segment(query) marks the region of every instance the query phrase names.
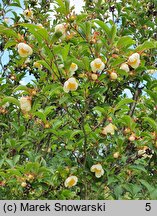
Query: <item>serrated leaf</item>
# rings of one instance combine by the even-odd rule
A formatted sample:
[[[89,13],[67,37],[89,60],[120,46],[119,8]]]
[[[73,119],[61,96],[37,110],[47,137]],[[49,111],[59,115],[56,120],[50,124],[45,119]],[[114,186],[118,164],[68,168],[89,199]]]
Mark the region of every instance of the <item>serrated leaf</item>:
[[[135,50],[138,51],[143,51],[149,49],[157,48],[157,42],[155,41],[145,41],[143,44],[138,46]]]
[[[41,28],[38,26],[34,24],[26,23],[22,23],[18,24],[18,25],[28,28],[29,32],[31,32],[40,43],[43,43],[43,41],[47,41],[48,43],[49,39],[49,34],[45,28]]]
[[[41,119],[45,124],[46,122],[46,116],[43,112],[37,111],[39,112],[35,112],[34,115]]]
[[[113,42],[115,38],[117,31],[116,25],[112,25],[110,33],[111,42]]]
[[[1,103],[2,105],[8,102],[11,103],[15,104],[16,106],[20,107],[20,103],[19,102],[16,98],[9,96],[4,98],[3,98]]]
[[[144,121],[149,123],[150,126],[156,131],[157,131],[157,124],[155,120],[149,117],[143,117]]]
[[[6,161],[9,165],[12,169],[14,166],[13,160],[7,159],[6,160]]]
[[[9,126],[8,125],[4,123],[0,123],[0,128],[1,126],[4,127],[8,128]]]
[[[4,49],[7,49],[11,47],[16,45],[18,43],[16,41],[12,40],[9,41],[5,44]]]
[[[131,45],[135,44],[135,42],[131,37],[127,36],[124,36],[120,38],[117,42],[117,47],[120,49],[131,46]]]
[[[100,26],[104,31],[108,37],[109,39],[110,37],[110,29],[107,24],[102,21],[98,20],[94,20],[94,22]]]
[[[154,92],[150,90],[145,90],[154,101],[156,105],[157,103],[157,94]]]
[[[117,104],[114,109],[114,111],[115,111],[123,107],[123,105],[124,105],[134,102],[134,100],[129,98],[125,98],[123,99],[119,102]]]
[[[51,72],[52,70],[52,69],[48,63],[49,62],[47,62],[43,60],[39,60],[37,61],[41,64]]]
[[[143,171],[143,172],[147,173],[147,171],[144,166],[140,165],[130,165],[129,168],[135,170]]]
[[[1,159],[0,162],[0,168],[1,168],[4,162],[4,159]]]
[[[0,24],[0,34],[4,34],[9,37],[11,37],[18,38],[18,34],[13,30],[4,26],[5,25]]]
[[[123,117],[119,119],[119,122],[128,127],[132,130],[134,130],[136,126],[136,124],[133,120],[129,115],[123,115],[125,116],[121,116]]]
[[[26,86],[21,85],[17,87],[12,91],[14,92],[23,90],[21,91],[24,91],[28,93],[29,92],[29,88]]]
[[[155,188],[151,186],[146,180],[140,179],[139,182],[140,180],[141,184],[145,186],[149,192],[149,193],[153,191],[154,189]]]
[[[64,62],[65,61],[66,61],[69,51],[70,47],[70,44],[69,44],[65,45],[65,47],[61,50],[61,54]]]
[[[84,133],[81,131],[83,130],[75,130],[71,133],[70,138],[71,139],[73,139],[75,135]]]
[[[20,158],[20,155],[16,155],[13,157],[13,161],[14,167],[16,165]]]

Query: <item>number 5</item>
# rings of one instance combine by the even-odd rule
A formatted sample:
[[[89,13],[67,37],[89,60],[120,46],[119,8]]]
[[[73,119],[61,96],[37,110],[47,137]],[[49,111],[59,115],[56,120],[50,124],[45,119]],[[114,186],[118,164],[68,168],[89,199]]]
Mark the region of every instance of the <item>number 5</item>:
[[[151,203],[146,203],[145,208],[146,211],[150,211],[151,209]]]

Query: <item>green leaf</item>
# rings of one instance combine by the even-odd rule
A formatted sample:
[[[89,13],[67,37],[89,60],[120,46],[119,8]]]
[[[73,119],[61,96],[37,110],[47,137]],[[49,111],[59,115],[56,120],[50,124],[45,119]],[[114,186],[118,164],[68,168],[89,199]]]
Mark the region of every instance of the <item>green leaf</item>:
[[[143,117],[144,121],[149,123],[150,126],[156,131],[157,131],[157,124],[155,120],[149,117]]]
[[[117,48],[121,49],[127,47],[131,46],[131,45],[135,44],[135,42],[131,37],[127,36],[124,36],[120,38],[117,42]]]
[[[39,111],[34,113],[34,114],[36,114],[34,115],[41,119],[45,124],[46,122],[46,116],[43,112]]]
[[[9,6],[20,7],[21,8],[20,0],[14,0],[14,2],[10,4],[9,5]]]
[[[26,86],[21,85],[17,87],[12,91],[14,92],[23,90],[21,91],[24,91],[28,93],[29,92],[29,88]]]
[[[47,42],[49,41],[49,34],[45,28],[41,28],[38,26],[33,24],[27,23],[22,23],[18,24],[18,25],[28,28],[29,32],[31,32],[40,43],[43,43],[43,40]]]
[[[55,10],[61,13],[61,14],[68,15],[70,11],[70,1],[68,0],[63,0],[65,1],[59,0],[55,0],[59,7]]]
[[[45,108],[44,113],[47,117],[52,111],[52,110],[56,108],[56,106],[49,106]]]
[[[0,128],[1,126],[4,127],[8,128],[9,126],[8,125],[4,123],[0,123]]]
[[[61,49],[61,54],[64,62],[65,61],[66,61],[68,54],[69,54],[70,44],[66,44],[68,45],[65,45],[65,47]]]
[[[116,58],[118,59],[113,59],[112,58],[113,62],[111,62],[112,67],[114,67],[123,63],[124,61],[125,63],[125,59],[123,58]]]
[[[51,39],[52,44],[53,43],[57,42],[59,38],[61,38],[63,34],[59,31],[58,31],[54,33]]]
[[[140,165],[130,165],[129,168],[135,170],[144,171],[142,172],[147,173],[147,171],[144,166]]]
[[[154,189],[150,194],[151,199],[153,200],[157,200],[157,189]]]
[[[75,139],[74,136],[78,134],[82,134],[83,133],[82,130],[75,130],[71,133],[70,137],[70,141],[71,139]]]
[[[49,62],[47,62],[43,60],[39,60],[37,61],[41,64],[51,72],[52,72],[52,68],[50,67]]]
[[[140,180],[141,184],[145,186],[149,192],[149,193],[153,191],[154,189],[155,188],[151,186],[146,180],[140,179],[139,182]]]
[[[136,124],[133,120],[129,115],[125,115],[121,117],[118,121],[124,125],[128,127],[132,130],[134,130],[136,126]]]
[[[157,48],[157,42],[155,41],[145,41],[143,44],[138,46],[135,50],[138,51],[143,51],[149,49]]]
[[[7,159],[6,160],[6,161],[9,165],[12,169],[14,167],[14,163],[13,160]]]
[[[13,157],[13,161],[14,167],[16,165],[20,158],[20,155],[16,155]]]
[[[115,38],[117,31],[116,25],[112,25],[111,31],[110,34],[111,42],[113,42]]]
[[[16,106],[20,107],[20,103],[19,102],[16,98],[9,96],[4,98],[3,98],[1,103],[2,105],[8,102],[11,103],[15,104]]]
[[[154,101],[156,105],[157,103],[157,94],[154,92],[150,90],[145,90]]]
[[[18,37],[18,35],[15,31],[10,28],[5,27],[4,25],[0,24],[0,34],[3,34],[9,37],[19,38]]]
[[[123,99],[118,103],[117,104],[114,109],[114,111],[115,111],[123,107],[124,105],[134,102],[134,100],[129,98],[125,98]]]
[[[107,24],[102,21],[98,20],[94,20],[94,22],[100,26],[104,31],[108,37],[109,39],[110,37],[110,33],[111,35],[110,30],[110,29]]]
[[[0,168],[1,168],[4,162],[4,159],[1,159],[0,162]]]
[[[114,189],[114,194],[116,197],[116,199],[120,199],[121,196],[123,192],[123,189],[121,185],[117,185]]]
[[[5,45],[4,49],[7,49],[11,47],[16,45],[17,43],[17,42],[13,40],[9,40],[11,41],[8,41]]]
[[[69,102],[69,98],[70,99],[68,94],[67,94],[65,95],[64,95],[60,98],[59,103],[60,105],[67,102],[68,100]]]

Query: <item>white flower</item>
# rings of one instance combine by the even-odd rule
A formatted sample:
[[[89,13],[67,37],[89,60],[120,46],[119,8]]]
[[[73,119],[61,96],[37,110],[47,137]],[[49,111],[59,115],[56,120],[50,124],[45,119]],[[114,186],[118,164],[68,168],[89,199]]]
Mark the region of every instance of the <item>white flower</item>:
[[[100,178],[104,173],[104,171],[101,165],[102,164],[95,164],[97,165],[93,165],[90,170],[92,171],[90,172],[95,172],[95,176],[98,178]]]
[[[19,43],[18,46],[18,52],[21,57],[27,57],[31,55],[32,55],[33,51],[31,47],[28,45],[24,43]]]
[[[70,91],[74,91],[78,88],[78,84],[75,78],[73,77],[72,77],[68,79],[64,84],[63,90],[67,93]]]
[[[24,10],[23,14],[26,20],[32,19],[33,17],[33,11],[31,9],[28,9]]]
[[[65,184],[65,187],[71,188],[71,187],[76,185],[78,181],[78,178],[75,176],[72,176],[68,177],[65,181],[64,186]]]
[[[124,63],[122,63],[120,67],[120,69],[125,71],[128,72],[130,71],[128,64]]]
[[[117,77],[117,73],[113,72],[110,74],[111,81],[112,80],[116,80],[118,76]]]
[[[104,69],[105,65],[100,58],[97,58],[91,62],[90,65],[93,72],[100,71],[102,71]]]
[[[64,24],[59,24],[55,26],[55,32],[61,32],[64,37],[66,34],[66,24],[62,23]]]
[[[128,60],[128,63],[132,68],[137,69],[135,68],[139,67],[140,63],[140,55],[137,53],[135,53],[131,55]]]
[[[31,109],[31,101],[30,97],[26,96],[24,96],[19,99],[20,105],[21,110],[25,112],[29,112]]]
[[[102,133],[102,134],[107,135],[108,133],[112,135],[114,135],[115,130],[117,130],[117,127],[111,123],[110,123],[105,127],[103,128]]]
[[[74,63],[71,63],[70,67],[69,71],[70,69],[70,76],[74,75],[75,71],[78,70],[78,65]]]

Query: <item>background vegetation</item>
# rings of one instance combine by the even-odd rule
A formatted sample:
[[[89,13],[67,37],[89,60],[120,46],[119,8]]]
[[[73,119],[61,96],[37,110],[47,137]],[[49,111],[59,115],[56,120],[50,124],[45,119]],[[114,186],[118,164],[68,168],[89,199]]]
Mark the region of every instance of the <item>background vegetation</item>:
[[[156,63],[156,9],[156,1],[141,0],[115,1],[100,0],[86,1],[81,14],[75,14],[74,7],[71,8],[68,0],[40,1],[32,0],[23,2],[18,0],[3,0],[0,5],[1,21],[0,27],[1,51],[0,63],[1,67],[0,84],[0,199],[157,199],[157,81],[154,75]],[[90,63],[96,58],[101,59],[104,69],[94,71]],[[20,43],[28,44],[33,53],[20,50],[28,57],[21,57],[18,45]],[[138,67],[134,67],[129,60],[130,56],[138,52],[140,59],[134,61],[140,61]],[[65,82],[72,77],[76,78],[75,83],[66,86],[70,91],[65,93]],[[25,85],[21,85],[21,80],[32,75],[36,78]],[[5,52],[9,52],[9,62],[5,63],[2,59]],[[71,176],[75,176],[74,182],[67,184],[66,179]],[[99,164],[98,169],[90,167]],[[49,15],[54,12],[54,19]],[[126,63],[124,68],[122,70],[122,63]],[[8,13],[12,13],[8,20]],[[57,28],[57,24],[63,24]],[[18,9],[23,12],[17,13]]]

